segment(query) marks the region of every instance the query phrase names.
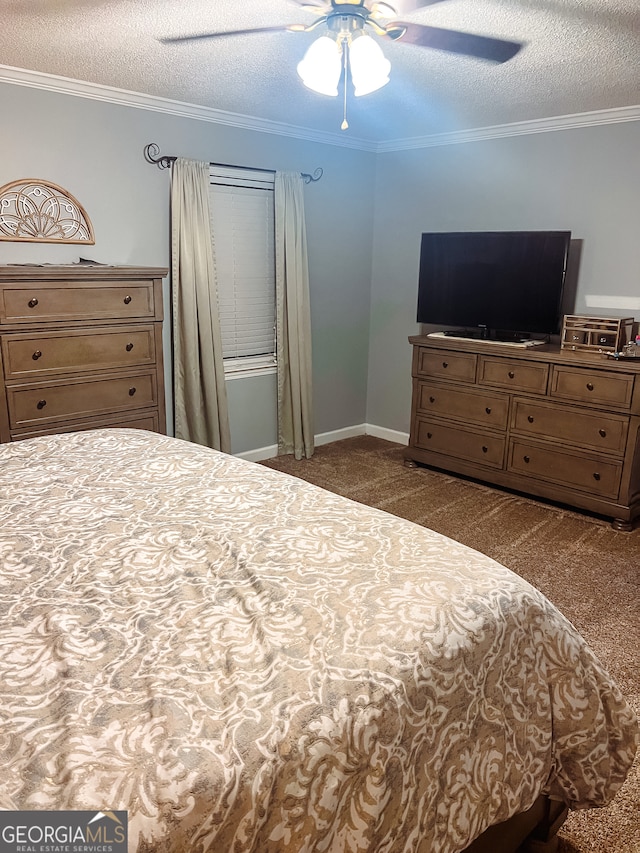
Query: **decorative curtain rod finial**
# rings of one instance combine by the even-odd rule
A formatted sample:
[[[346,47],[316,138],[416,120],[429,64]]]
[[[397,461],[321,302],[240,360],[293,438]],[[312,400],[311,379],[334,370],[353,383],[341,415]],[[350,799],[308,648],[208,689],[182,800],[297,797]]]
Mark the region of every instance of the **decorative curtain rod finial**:
[[[322,167],[319,167],[314,170],[313,174],[301,173],[303,179],[305,184],[308,184],[312,182],[316,182],[320,180],[323,175],[323,171]]]
[[[144,157],[147,162],[157,165],[161,169],[167,169],[171,167],[172,162],[177,158],[164,155],[160,156],[160,147],[155,143],[150,143],[144,147]]]
[[[169,169],[173,163],[177,158],[176,156],[160,155],[160,147],[155,143],[148,143],[144,149],[144,157],[147,162],[156,165],[161,169]],[[323,169],[319,166],[312,174],[300,173],[305,184],[319,181],[323,175]],[[236,166],[230,166],[230,164],[210,163],[211,166],[223,166],[232,168],[247,169],[251,169],[254,167]],[[267,172],[275,172],[275,170],[259,170]]]

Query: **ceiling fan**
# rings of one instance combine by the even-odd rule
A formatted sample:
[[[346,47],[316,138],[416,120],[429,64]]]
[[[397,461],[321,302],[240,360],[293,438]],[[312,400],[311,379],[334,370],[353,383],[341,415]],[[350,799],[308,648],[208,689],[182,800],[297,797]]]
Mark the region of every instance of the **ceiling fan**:
[[[345,81],[349,69],[356,96],[371,93],[389,82],[390,63],[385,57],[376,39],[370,38],[369,30],[377,37],[502,64],[512,58],[523,46],[519,43],[465,32],[434,27],[397,19],[396,9],[382,0],[325,0],[321,3],[310,0],[292,0],[299,6],[317,14],[318,18],[309,25],[295,24],[203,33],[161,38],[162,44],[273,32],[311,32],[324,25],[326,29],[323,35],[312,43],[297,70],[305,85],[318,93],[338,96],[338,84],[343,73]],[[404,0],[403,5],[416,8],[432,5],[442,0]],[[348,127],[345,116],[342,127]]]

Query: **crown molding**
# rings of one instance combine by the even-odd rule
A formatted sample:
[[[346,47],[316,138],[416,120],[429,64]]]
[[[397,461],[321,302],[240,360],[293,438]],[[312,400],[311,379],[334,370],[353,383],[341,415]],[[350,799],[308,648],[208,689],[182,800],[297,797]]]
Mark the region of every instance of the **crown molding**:
[[[125,106],[214,123],[242,129],[274,134],[319,143],[380,153],[444,146],[501,138],[636,121],[640,120],[640,105],[601,110],[452,132],[377,142],[344,135],[315,130],[140,93],[0,64],[0,82],[33,88]]]
[[[308,141],[375,152],[376,144],[371,141],[292,125],[238,114],[203,106],[135,92],[45,73],[8,66],[0,65],[0,82],[32,88],[156,112],[249,130],[285,136]]]
[[[378,143],[375,153],[380,153],[451,145],[493,139],[567,130],[594,126],[636,121],[640,120],[640,105],[539,119],[432,135],[427,136],[393,140]]]

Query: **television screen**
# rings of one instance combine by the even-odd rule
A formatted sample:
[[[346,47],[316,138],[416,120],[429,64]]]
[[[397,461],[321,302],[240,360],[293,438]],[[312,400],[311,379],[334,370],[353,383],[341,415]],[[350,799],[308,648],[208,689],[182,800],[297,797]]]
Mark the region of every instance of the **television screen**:
[[[417,321],[426,324],[460,327],[459,331],[470,337],[482,337],[507,340],[554,334],[560,332],[562,299],[571,231],[514,231],[510,232],[455,232],[422,234],[419,275]]]

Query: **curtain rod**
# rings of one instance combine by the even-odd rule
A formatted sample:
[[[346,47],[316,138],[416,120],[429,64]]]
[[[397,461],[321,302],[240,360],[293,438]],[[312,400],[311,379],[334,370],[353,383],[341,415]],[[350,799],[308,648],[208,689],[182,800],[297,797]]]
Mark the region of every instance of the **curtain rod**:
[[[160,155],[160,147],[155,143],[150,143],[144,147],[144,156],[146,161],[157,166],[161,169],[168,169],[177,158],[176,156],[164,155]],[[270,169],[259,169],[254,167],[242,166],[210,162],[209,166],[216,166],[253,171],[259,171],[268,172],[274,174],[276,170]],[[301,176],[306,184],[320,180],[323,174],[323,169],[319,166],[312,175],[307,173],[301,173]]]

